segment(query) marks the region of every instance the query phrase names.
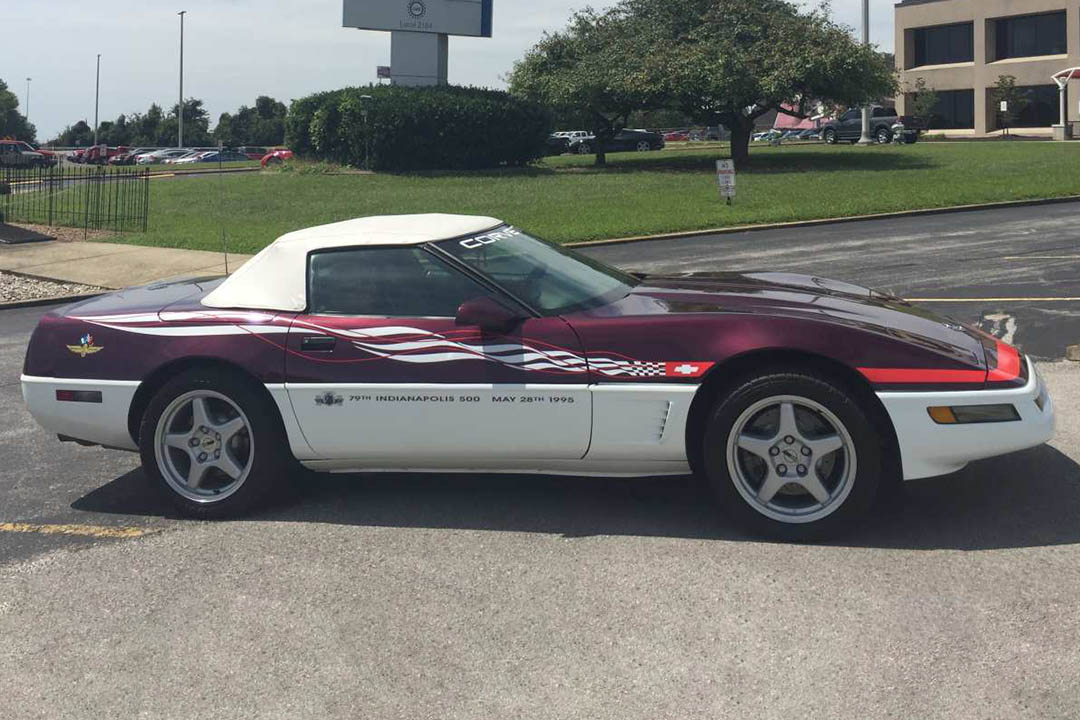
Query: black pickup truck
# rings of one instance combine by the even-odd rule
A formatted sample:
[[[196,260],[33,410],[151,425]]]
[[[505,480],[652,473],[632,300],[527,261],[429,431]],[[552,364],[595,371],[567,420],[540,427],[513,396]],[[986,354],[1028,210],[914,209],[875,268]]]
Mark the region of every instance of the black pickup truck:
[[[871,114],[870,137],[876,142],[883,144],[892,143],[896,131],[900,133],[904,143],[915,143],[922,132],[928,129],[927,123],[923,119],[912,116],[898,116],[895,108],[887,106],[873,106]],[[842,141],[858,142],[861,137],[862,121],[862,109],[850,109],[834,120],[824,124],[821,131],[823,140],[828,144],[835,144]],[[898,129],[897,125],[902,126],[902,130]]]

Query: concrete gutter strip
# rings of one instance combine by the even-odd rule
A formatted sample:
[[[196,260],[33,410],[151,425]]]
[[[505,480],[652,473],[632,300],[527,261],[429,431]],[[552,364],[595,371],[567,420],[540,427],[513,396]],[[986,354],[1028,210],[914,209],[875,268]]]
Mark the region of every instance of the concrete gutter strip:
[[[1075,195],[1056,198],[1010,201],[902,211],[895,212],[766,224],[757,224],[678,232],[600,240],[565,243],[566,247],[584,247],[623,244],[651,241],[656,241],[782,229],[788,229],[865,221],[959,213],[1000,208],[1035,206],[1080,202],[1080,196]]]

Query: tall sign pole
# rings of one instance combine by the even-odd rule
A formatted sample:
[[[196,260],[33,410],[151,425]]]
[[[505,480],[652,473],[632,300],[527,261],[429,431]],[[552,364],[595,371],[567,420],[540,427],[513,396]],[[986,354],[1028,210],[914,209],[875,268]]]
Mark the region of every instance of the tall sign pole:
[[[178,148],[183,148],[183,107],[184,103],[183,90],[183,59],[184,37],[184,18],[187,11],[179,11],[178,14],[180,18],[180,40],[179,73],[179,93],[178,116]]]
[[[861,137],[858,144],[865,145],[869,145],[873,143],[870,133],[871,108],[867,105],[862,108],[862,124]],[[862,0],[862,41],[867,47],[870,43],[869,0]]]
[[[95,89],[95,103],[94,126],[94,146],[98,145],[98,130],[99,100],[100,78],[100,61],[101,55],[100,52],[97,56],[97,63]]]
[[[27,76],[26,80],[27,86],[26,92],[25,101],[26,106],[24,116],[28,126],[30,122],[30,87],[32,78]]]

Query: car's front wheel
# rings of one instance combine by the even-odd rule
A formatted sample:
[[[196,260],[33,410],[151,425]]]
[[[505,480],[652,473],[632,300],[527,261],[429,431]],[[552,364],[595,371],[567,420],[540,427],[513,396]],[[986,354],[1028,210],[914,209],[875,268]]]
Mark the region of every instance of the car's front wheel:
[[[652,149],[652,145],[647,141],[639,141],[636,146],[636,150],[640,152],[649,151]]]
[[[235,516],[273,498],[283,487],[291,464],[283,429],[276,408],[263,391],[245,378],[225,371],[208,369],[185,372],[167,382],[151,399],[144,414],[140,430],[140,450],[144,471],[174,505],[186,514],[204,518]]]
[[[735,390],[718,401],[706,429],[704,455],[706,476],[722,507],[738,522],[755,533],[788,540],[815,540],[835,534],[863,518],[877,496],[883,473],[881,441],[870,413],[850,393],[834,381],[794,371],[776,371],[746,378]]]
[[[893,133],[888,128],[882,127],[877,130],[875,137],[878,144],[888,144],[892,142],[893,138]]]
[[[589,144],[582,142],[577,145],[576,152],[583,155],[591,153],[591,148]]]

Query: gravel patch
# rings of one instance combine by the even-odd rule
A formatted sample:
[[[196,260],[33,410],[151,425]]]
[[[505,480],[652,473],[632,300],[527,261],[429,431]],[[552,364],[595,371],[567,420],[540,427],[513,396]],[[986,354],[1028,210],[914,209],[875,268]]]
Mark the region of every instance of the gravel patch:
[[[81,242],[85,240],[97,241],[115,237],[119,234],[113,230],[96,230],[62,226],[53,226],[23,223],[8,223],[11,225],[23,228],[52,237],[61,242]]]
[[[0,272],[0,303],[17,302],[47,298],[86,294],[97,292],[107,292],[105,288],[80,284],[59,282]]]

